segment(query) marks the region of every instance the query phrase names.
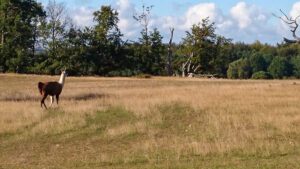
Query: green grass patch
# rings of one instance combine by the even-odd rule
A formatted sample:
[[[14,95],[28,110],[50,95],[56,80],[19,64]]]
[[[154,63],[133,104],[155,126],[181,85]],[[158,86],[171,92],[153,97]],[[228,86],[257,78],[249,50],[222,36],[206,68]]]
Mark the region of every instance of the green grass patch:
[[[98,111],[94,114],[96,115],[88,115],[86,118],[86,125],[89,126],[95,125],[99,127],[98,128],[99,130],[106,129],[106,128],[122,124],[123,123],[136,121],[136,118],[133,113],[121,107],[113,107],[103,111]]]
[[[190,106],[186,104],[175,102],[177,103],[166,104],[168,105],[163,105],[158,107],[158,110],[161,115],[162,119],[162,123],[159,126],[161,130],[165,133],[167,130],[167,133],[174,134],[180,136],[185,135],[196,134],[198,134],[194,132],[195,128],[199,129],[203,123],[201,123],[205,117],[202,115],[204,115],[202,111],[197,111],[195,110]]]
[[[46,120],[52,118],[56,118],[56,117],[65,115],[65,113],[62,109],[58,108],[49,108],[51,109],[47,109],[44,113],[43,111],[42,118],[42,120]]]

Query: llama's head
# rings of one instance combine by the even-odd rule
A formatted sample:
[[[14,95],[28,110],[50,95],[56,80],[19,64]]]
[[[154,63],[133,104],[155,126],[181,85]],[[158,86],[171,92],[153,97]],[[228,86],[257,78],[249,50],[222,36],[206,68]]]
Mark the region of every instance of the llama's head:
[[[61,75],[67,76],[67,74],[66,70],[63,70],[61,73]]]
[[[61,76],[62,74],[65,78],[67,76],[66,67],[63,67],[65,68],[61,71]]]

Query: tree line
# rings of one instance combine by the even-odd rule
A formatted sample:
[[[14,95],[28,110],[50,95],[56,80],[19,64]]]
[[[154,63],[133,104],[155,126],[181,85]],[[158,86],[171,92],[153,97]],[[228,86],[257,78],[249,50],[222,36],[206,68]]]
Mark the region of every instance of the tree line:
[[[142,27],[138,41],[125,40],[121,31],[118,26],[119,21],[118,12],[110,6],[103,6],[93,13],[94,26],[81,28],[75,25],[67,15],[64,5],[53,0],[45,7],[34,0],[0,0],[0,72],[8,72],[42,74],[59,74],[60,70],[66,68],[71,75],[132,76],[143,74],[166,76],[176,75],[181,76],[187,76],[193,74],[201,74],[212,75],[217,77],[237,79],[260,79],[300,77],[300,49],[299,44],[280,43],[275,46],[261,43],[257,41],[251,44],[235,43],[230,39],[216,33],[216,27],[208,18],[201,20],[190,28],[180,42],[175,44],[172,40],[173,34],[177,32],[175,27],[170,29],[170,37],[163,37],[157,28],[150,29],[149,23],[153,6],[142,6],[142,12],[132,16]],[[163,38],[170,38],[169,43],[163,43]]]

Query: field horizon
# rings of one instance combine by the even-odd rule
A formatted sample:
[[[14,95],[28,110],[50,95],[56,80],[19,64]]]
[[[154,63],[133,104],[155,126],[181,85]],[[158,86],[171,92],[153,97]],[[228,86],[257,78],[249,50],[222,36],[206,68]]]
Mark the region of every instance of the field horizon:
[[[40,81],[58,81],[59,76],[7,74],[0,74],[0,168],[120,168],[227,168],[233,169],[262,168],[271,169],[300,168],[300,80],[240,80],[183,78],[169,77],[154,77],[147,79],[134,78],[80,77],[67,77],[58,107],[56,104],[47,110],[40,107],[40,95],[36,84]],[[45,104],[49,105],[49,97]]]

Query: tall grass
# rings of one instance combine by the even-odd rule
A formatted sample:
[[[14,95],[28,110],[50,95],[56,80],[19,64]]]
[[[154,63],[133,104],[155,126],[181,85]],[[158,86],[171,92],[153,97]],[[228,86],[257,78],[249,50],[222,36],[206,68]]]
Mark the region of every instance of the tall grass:
[[[167,78],[154,77],[150,79],[122,78],[70,77],[66,79],[66,83],[62,93],[60,105],[44,110],[40,108],[39,95],[37,88],[37,81],[55,80],[59,77],[15,75],[0,75],[0,168],[300,168],[300,90],[299,81],[244,81]]]

